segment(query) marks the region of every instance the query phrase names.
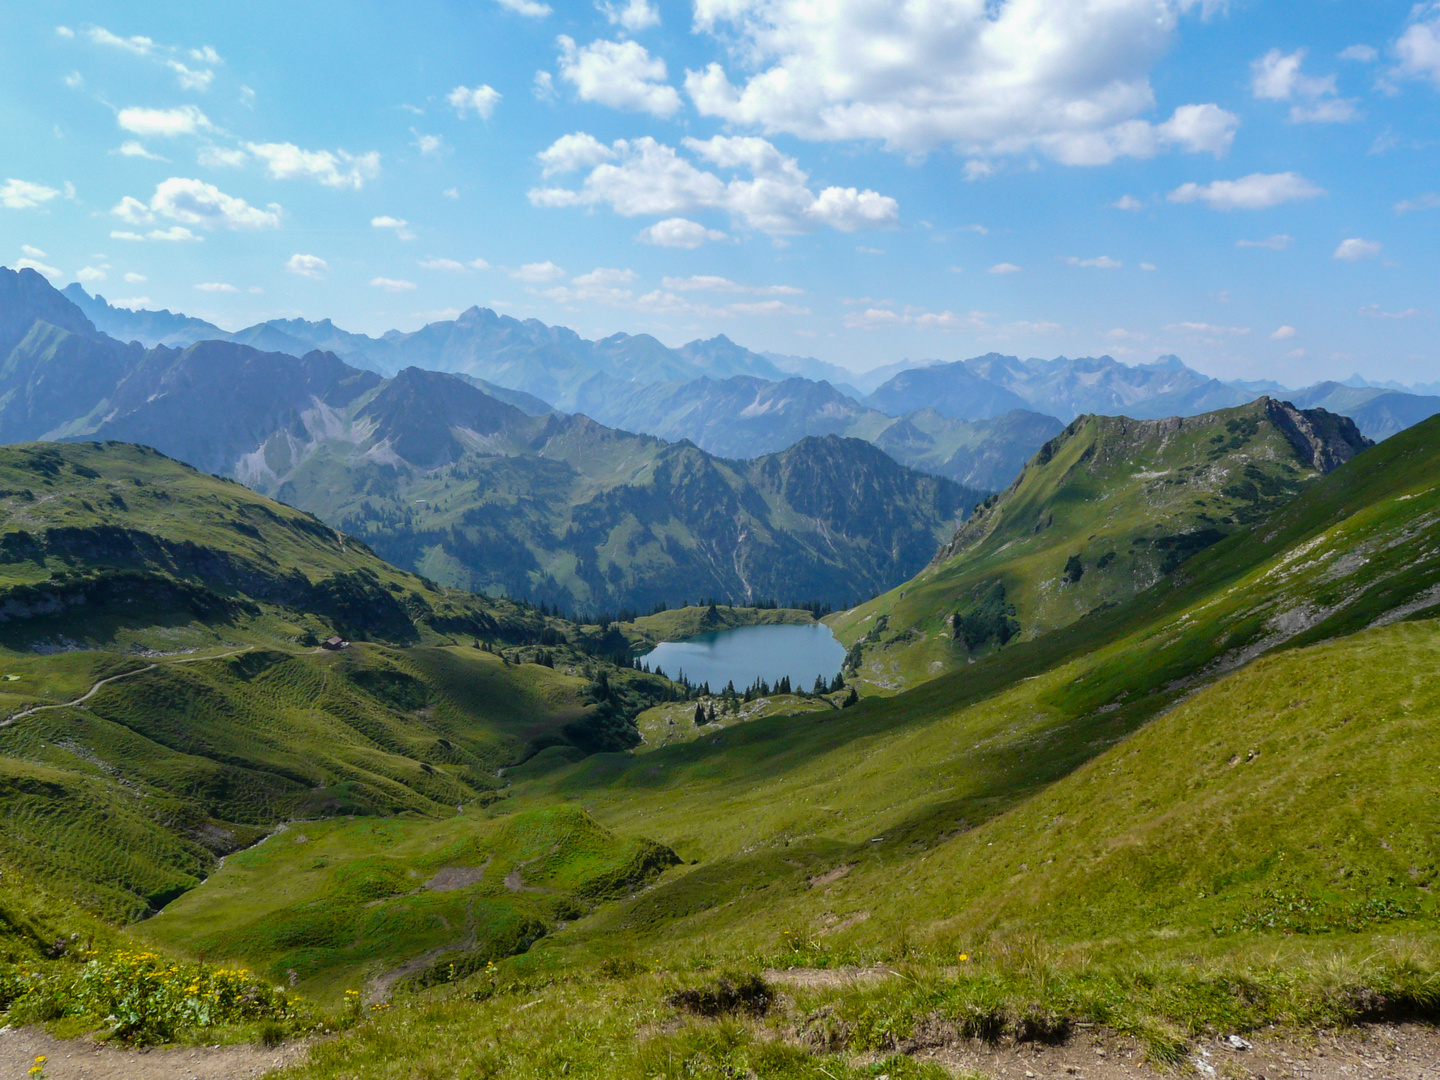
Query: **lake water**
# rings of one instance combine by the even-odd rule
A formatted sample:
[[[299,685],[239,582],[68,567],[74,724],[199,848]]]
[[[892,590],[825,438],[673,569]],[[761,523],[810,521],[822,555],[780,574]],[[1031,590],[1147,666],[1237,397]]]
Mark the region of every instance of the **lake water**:
[[[708,683],[716,694],[730,681],[741,692],[759,677],[771,684],[788,675],[795,689],[811,689],[818,674],[828,682],[839,672],[847,652],[826,625],[816,623],[805,625],[773,625],[742,627],[715,632],[682,641],[662,643],[642,658],[653,669],[658,666],[672,679],[683,672],[693,685]]]

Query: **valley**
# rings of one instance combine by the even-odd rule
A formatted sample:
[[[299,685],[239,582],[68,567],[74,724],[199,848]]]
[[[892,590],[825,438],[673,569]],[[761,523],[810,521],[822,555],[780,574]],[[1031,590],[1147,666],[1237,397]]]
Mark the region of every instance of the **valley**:
[[[111,1031],[119,1043],[321,1039],[279,1075],[564,1075],[949,1076],[959,1066],[997,1073],[997,1052],[1055,1064],[1091,1039],[1139,1071],[1215,1059],[1223,1039],[1438,1018],[1434,721],[1440,652],[1440,418],[1400,424],[1377,442],[1349,415],[1268,395],[1236,402],[1195,389],[1215,409],[1154,419],[1087,412],[1053,421],[1003,358],[984,358],[949,399],[931,367],[901,370],[871,395],[918,393],[930,403],[895,417],[821,384],[744,373],[677,382],[670,357],[632,339],[598,345],[654,352],[655,381],[603,391],[616,427],[489,381],[500,369],[374,371],[329,352],[262,352],[238,340],[121,345],[42,282],[10,275],[0,421],[21,440],[0,450],[0,813],[0,1007],[8,1023],[45,1024],[59,1036]],[[732,691],[675,661],[732,634],[830,636],[837,678],[780,682],[781,645],[752,647]],[[145,974],[164,957],[193,984],[235,986],[228,1011],[204,1013]],[[84,980],[103,968],[146,1005],[131,1019]],[[702,424],[713,453],[682,432],[717,393],[741,421]],[[1164,362],[1140,376],[1162,401],[1190,376]],[[107,372],[86,403],[56,389],[79,370]],[[1384,396],[1329,388],[1318,399],[1361,407]],[[954,416],[973,389],[992,396],[975,417]]]

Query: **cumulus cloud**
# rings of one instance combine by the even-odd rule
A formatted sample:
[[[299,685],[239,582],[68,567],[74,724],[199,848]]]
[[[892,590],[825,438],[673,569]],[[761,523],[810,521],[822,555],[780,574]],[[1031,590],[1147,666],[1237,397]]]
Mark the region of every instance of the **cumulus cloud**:
[[[281,208],[273,203],[264,209],[252,206],[243,199],[226,194],[213,185],[194,179],[173,177],[159,183],[148,204],[129,196],[124,197],[110,212],[130,225],[150,225],[161,219],[168,219],[182,226],[194,226],[210,229],[250,230],[279,227]],[[189,235],[152,235],[150,239],[194,239]]]
[[[250,158],[243,150],[213,146],[202,147],[197,156],[198,163],[203,167],[212,168],[236,168],[244,166]]]
[[[287,261],[285,267],[289,272],[304,277],[315,279],[321,278],[328,268],[328,263],[323,258],[310,254],[297,254],[292,255]]]
[[[550,103],[555,101],[558,95],[554,85],[552,73],[545,70],[537,70],[532,82],[532,95],[541,102]]]
[[[412,128],[412,133],[417,137],[413,144],[422,155],[439,154],[444,150],[444,142],[443,137],[439,135],[423,134]]]
[[[1358,116],[1354,101],[1338,98],[1334,75],[1316,78],[1305,75],[1301,69],[1306,53],[1305,48],[1286,54],[1276,47],[1252,63],[1252,92],[1257,99],[1281,101],[1302,100],[1291,108],[1289,118],[1292,123],[1324,123],[1347,122]]]
[[[1251,174],[1235,181],[1215,181],[1206,185],[1187,183],[1171,192],[1167,198],[1174,203],[1202,202],[1216,210],[1228,211],[1240,209],[1265,209],[1290,201],[1313,198],[1323,194],[1323,190],[1295,172],[1286,172],[1277,174]]]
[[[116,299],[110,301],[111,305],[118,308],[123,308],[134,310],[142,309],[150,306],[154,302],[147,296],[137,296],[135,297]]]
[[[455,272],[465,272],[466,268],[464,264],[456,260],[438,257],[420,261],[417,265],[427,269]]]
[[[91,43],[105,47],[114,48],[162,65],[174,73],[182,89],[204,91],[209,89],[214,79],[214,67],[224,63],[215,48],[208,45],[189,49],[161,44],[148,37],[137,35],[122,37],[102,27],[95,26],[86,31],[86,36]],[[62,35],[73,38],[74,33],[66,28],[59,28],[68,31]]]
[[[26,209],[38,207],[60,195],[60,191],[44,185],[8,177],[0,187],[0,205],[10,209]]]
[[[245,148],[258,159],[265,163],[270,177],[276,179],[311,179],[332,188],[360,190],[366,181],[379,175],[380,155],[374,151],[356,156],[343,151],[309,151],[290,143],[246,143]]]
[[[984,314],[977,311],[959,315],[950,311],[932,312],[916,307],[907,307],[898,312],[887,307],[870,307],[845,315],[844,324],[847,328],[865,330],[904,328],[951,331],[988,329]]]
[[[667,276],[662,279],[662,286],[666,289],[675,292],[687,292],[696,291],[742,293],[756,295],[787,296],[802,295],[804,290],[793,286],[779,285],[765,285],[761,286],[747,285],[719,276],[705,275],[693,275],[686,277]]]
[[[48,278],[59,278],[63,273],[58,269],[34,259],[23,258],[16,261],[14,265],[15,270],[28,269],[33,270]]]
[[[552,9],[548,4],[542,3],[537,0],[496,0],[497,5],[522,16],[534,18],[542,18],[551,14]]]
[[[160,109],[136,107],[122,108],[117,115],[117,122],[122,129],[143,137],[174,137],[182,135],[192,135],[212,128],[210,121],[200,109],[191,104],[169,109]]]
[[[48,258],[48,253],[42,249],[28,244],[21,244],[21,250],[23,255],[34,258]]]
[[[85,266],[76,273],[76,279],[81,282],[88,283],[107,280],[108,276],[107,270],[101,267]]]
[[[468,88],[462,85],[454,88],[447,96],[447,101],[455,110],[458,116],[464,120],[471,112],[485,120],[490,119],[502,95],[487,84],[483,84],[473,88]]]
[[[1146,204],[1140,200],[1128,194],[1126,194],[1115,202],[1109,205],[1113,208],[1130,212],[1136,212],[1145,208]]]
[[[1419,309],[1411,308],[1395,311],[1386,311],[1376,304],[1369,304],[1359,310],[1359,314],[1364,317],[1388,320],[1396,320],[1412,318],[1420,314]]]
[[[110,238],[126,241],[194,242],[201,242],[204,238],[194,234],[189,228],[177,225],[166,228],[155,228],[144,234],[127,230],[111,231]]]
[[[1064,259],[1067,264],[1076,267],[1102,269],[1120,269],[1123,264],[1106,255],[1088,259],[1071,256]]]
[[[592,167],[617,156],[615,151],[587,133],[576,132],[561,137],[536,156],[542,165],[542,176],[547,177]]]
[[[648,0],[625,0],[624,4],[597,2],[596,6],[612,25],[619,25],[624,29],[633,33],[658,25],[661,20],[658,8]]]
[[[637,236],[641,241],[656,246],[694,250],[708,241],[728,240],[727,234],[722,231],[708,228],[697,222],[681,217],[673,217],[658,222],[641,231]]]
[[[777,236],[802,233],[825,226],[844,231],[891,225],[899,219],[896,200],[869,190],[835,187],[812,191],[807,173],[767,141],[758,137],[717,136],[708,140],[683,139],[686,149],[732,174],[727,178],[695,166],[670,147],[650,137],[616,141],[610,149],[614,160],[602,162],[590,170],[580,188],[537,188],[528,193],[532,205],[549,207],[607,205],[623,216],[658,215],[677,216],[702,210],[721,210],[746,227]],[[688,234],[682,226],[674,235]],[[688,229],[691,241],[697,234]]]
[[[1378,256],[1383,248],[1379,242],[1370,241],[1359,238],[1350,238],[1342,241],[1334,252],[1334,259],[1346,261],[1358,261]]]
[[[1120,156],[1149,157],[1169,148],[1222,154],[1229,148],[1239,118],[1212,104],[1182,106],[1162,125],[1143,118],[1156,106],[1148,72],[1173,43],[1181,12],[1193,6],[1188,0],[1112,0],[1078,9],[1072,0],[939,0],[924,4],[897,4],[887,0],[853,0],[843,5],[819,5],[803,0],[696,0],[694,28],[736,44],[735,53],[754,73],[737,86],[719,62],[686,73],[685,87],[699,112],[735,124],[817,140],[879,139],[889,148],[912,153],[948,144],[978,159],[1038,150],[1070,164],[1102,164]]]
[[[1440,87],[1440,2],[1417,3],[1412,11],[1410,23],[1392,48],[1397,61],[1391,73],[1395,77],[1425,79]]]
[[[1367,44],[1357,44],[1346,48],[1337,54],[1340,59],[1366,63],[1371,63],[1378,59],[1379,55],[1378,50]]]
[[[1166,332],[1181,334],[1188,336],[1206,338],[1238,337],[1247,335],[1251,332],[1249,328],[1216,325],[1203,322],[1185,322],[1167,325],[1163,328]]]
[[[566,271],[551,261],[524,264],[518,268],[510,271],[510,276],[514,279],[530,283],[544,283],[554,281],[566,276]]]
[[[412,291],[417,288],[415,283],[404,280],[381,277],[375,277],[370,282],[371,286],[393,293],[398,293]]]
[[[987,273],[994,275],[1006,275],[1022,272],[1022,267],[1012,263],[1006,262],[1002,262],[992,266],[988,269]]]
[[[145,275],[135,272],[128,272],[122,277],[126,283],[135,284],[144,283],[149,280]]]
[[[680,94],[666,82],[668,76],[665,62],[635,41],[597,41],[581,48],[566,34],[556,38],[560,51],[558,61],[561,78],[572,85],[580,99],[624,110],[645,112],[660,117],[671,116],[681,108]]]
[[[1395,204],[1394,211],[1398,214],[1403,214],[1414,211],[1440,208],[1440,193],[1426,193],[1412,200],[1404,200]]]
[[[1265,239],[1259,240],[1253,240],[1243,239],[1237,240],[1235,245],[1237,249],[1265,249],[1277,251],[1286,250],[1293,241],[1292,237],[1286,234],[1276,234]]]
[[[1296,336],[1297,332],[1294,327],[1287,325],[1282,325],[1269,335],[1271,340],[1287,340]]]
[[[131,140],[123,143],[115,152],[122,156],[129,157],[136,157],[149,160],[164,162],[168,162],[168,159],[150,152],[138,141]]]
[[[217,282],[206,282],[197,284],[194,287],[196,290],[209,293],[238,293],[239,289],[234,286],[227,283]]]

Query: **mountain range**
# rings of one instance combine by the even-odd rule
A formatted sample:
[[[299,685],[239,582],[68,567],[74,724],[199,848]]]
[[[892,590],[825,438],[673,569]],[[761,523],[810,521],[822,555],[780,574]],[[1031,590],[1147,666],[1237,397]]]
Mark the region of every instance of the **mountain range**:
[[[604,426],[582,415],[559,415],[532,398],[530,411],[486,392],[471,376],[408,367],[389,379],[316,348],[298,357],[234,341],[203,340],[187,347],[122,343],[97,331],[83,313],[33,271],[0,271],[0,440],[83,439],[143,443],[213,474],[231,476],[379,545],[388,559],[447,585],[519,596],[586,611],[649,606],[693,595],[741,600],[812,599],[839,605],[890,587],[917,571],[984,492],[907,469],[865,442],[836,435],[803,439],[772,455],[727,462],[685,441],[673,443]],[[475,319],[501,335],[535,336],[544,328],[482,314]],[[426,328],[439,349],[464,318],[445,331]]]

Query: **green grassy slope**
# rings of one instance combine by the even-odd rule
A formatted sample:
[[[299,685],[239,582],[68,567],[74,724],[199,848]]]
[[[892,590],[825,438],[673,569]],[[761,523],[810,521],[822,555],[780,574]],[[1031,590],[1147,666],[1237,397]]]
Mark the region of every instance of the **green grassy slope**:
[[[1110,417],[1082,417],[1041,450],[1008,490],[983,505],[917,578],[863,606],[830,619],[842,641],[859,644],[860,675],[877,689],[894,690],[950,670],[1013,640],[1030,638],[1068,624],[1091,610],[1123,601],[1170,575],[1200,550],[1272,514],[1329,469],[1355,455],[1365,444],[1347,420],[1322,413],[1302,413],[1264,399],[1250,405],[1192,418],[1142,422]]]

